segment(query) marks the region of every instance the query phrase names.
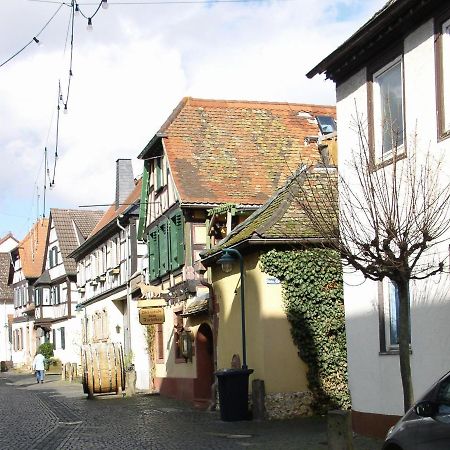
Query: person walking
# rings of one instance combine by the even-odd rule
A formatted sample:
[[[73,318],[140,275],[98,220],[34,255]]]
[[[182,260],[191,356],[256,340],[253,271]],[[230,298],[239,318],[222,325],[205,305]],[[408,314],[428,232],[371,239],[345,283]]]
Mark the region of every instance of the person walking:
[[[43,383],[44,379],[45,369],[45,357],[38,351],[34,358],[32,365],[32,368],[35,372],[37,383]]]

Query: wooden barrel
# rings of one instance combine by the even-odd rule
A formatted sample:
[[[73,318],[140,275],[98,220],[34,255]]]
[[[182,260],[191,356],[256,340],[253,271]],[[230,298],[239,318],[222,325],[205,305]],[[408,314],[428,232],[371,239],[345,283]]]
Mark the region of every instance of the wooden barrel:
[[[118,392],[125,389],[125,379],[122,348],[120,343],[97,343],[93,344],[85,344],[82,348],[83,382],[84,392],[91,396],[94,394]]]

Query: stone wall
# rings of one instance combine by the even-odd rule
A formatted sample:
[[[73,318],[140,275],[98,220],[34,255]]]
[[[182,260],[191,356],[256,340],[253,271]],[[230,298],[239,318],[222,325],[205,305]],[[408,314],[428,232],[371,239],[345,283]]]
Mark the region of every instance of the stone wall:
[[[283,393],[272,393],[266,394],[265,401],[266,413],[268,419],[284,419],[303,416],[309,416],[313,414],[311,407],[313,400],[311,392],[307,391],[303,392]]]

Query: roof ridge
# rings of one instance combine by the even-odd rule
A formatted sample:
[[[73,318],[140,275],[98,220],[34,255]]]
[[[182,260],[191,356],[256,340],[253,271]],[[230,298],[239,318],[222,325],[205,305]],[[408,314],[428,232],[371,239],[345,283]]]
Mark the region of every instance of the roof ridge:
[[[192,106],[196,106],[196,104],[204,103],[207,104],[222,104],[226,105],[228,104],[236,106],[240,104],[251,105],[269,105],[276,106],[274,105],[284,106],[291,107],[289,106],[302,107],[330,107],[334,109],[335,105],[327,104],[303,103],[261,100],[220,99],[193,98],[195,97],[184,97],[182,102],[184,102],[183,105]]]

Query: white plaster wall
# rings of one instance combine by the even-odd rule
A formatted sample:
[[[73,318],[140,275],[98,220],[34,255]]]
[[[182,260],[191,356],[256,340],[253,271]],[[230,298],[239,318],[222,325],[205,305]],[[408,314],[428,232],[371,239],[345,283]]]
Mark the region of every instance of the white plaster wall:
[[[54,351],[54,357],[60,359],[63,364],[70,362],[71,363],[81,364],[81,345],[82,341],[81,330],[81,320],[78,316],[71,319],[52,324],[52,329],[56,330],[56,348]],[[65,349],[61,349],[61,337],[60,328],[65,327]]]
[[[12,347],[9,340],[8,315],[12,315],[14,312],[14,307],[12,304],[2,303],[0,306],[0,361],[10,361],[12,357],[11,353]]]
[[[346,273],[344,277],[344,287],[349,367],[349,382],[354,410],[385,414],[402,414],[403,404],[398,355],[380,355],[377,289],[376,282],[364,281],[361,275]],[[437,378],[450,369],[450,355],[448,351],[450,340],[450,330],[448,323],[450,312],[449,283],[443,275],[424,282],[416,282],[411,286],[412,304],[411,316],[412,328],[412,351],[411,360],[415,397],[419,398],[422,394]],[[404,62],[406,135],[408,147],[411,148],[416,130],[418,138],[417,144],[422,154],[430,148],[433,155],[438,156],[450,146],[449,140],[437,144],[435,89],[433,25],[430,20],[405,39]],[[366,71],[363,69],[337,88],[337,115],[339,127],[339,160],[340,172],[344,177],[348,171],[346,163],[351,157],[351,151],[357,149],[357,135],[352,129],[357,108],[363,120],[367,120],[367,104]],[[448,241],[436,250],[443,255],[448,251]],[[448,167],[442,175],[450,173]]]
[[[13,334],[15,330],[23,329],[23,349],[18,351],[12,350],[12,360],[14,365],[19,367],[24,366],[31,366],[31,363],[35,355],[36,348],[35,347],[33,327],[33,322],[21,322],[17,323],[13,323],[12,326]]]
[[[18,242],[14,239],[12,237],[8,237],[1,245],[0,243],[0,252],[5,253],[9,252],[18,246]]]
[[[146,330],[139,322],[139,312],[136,301],[131,301],[130,306],[130,327],[131,349],[134,356],[133,360],[136,372],[136,388],[144,390],[150,389],[150,362],[147,349]]]

